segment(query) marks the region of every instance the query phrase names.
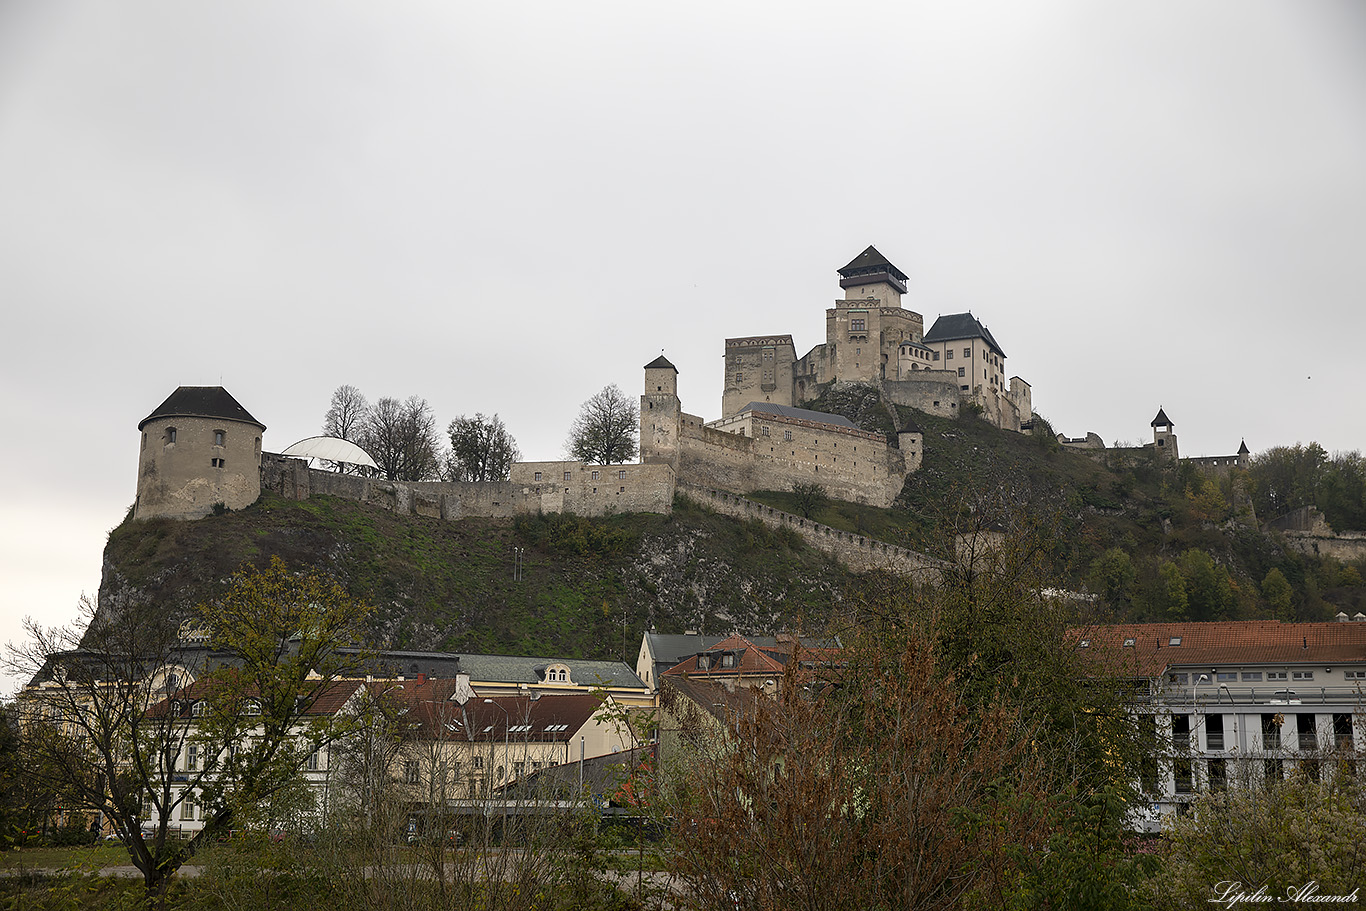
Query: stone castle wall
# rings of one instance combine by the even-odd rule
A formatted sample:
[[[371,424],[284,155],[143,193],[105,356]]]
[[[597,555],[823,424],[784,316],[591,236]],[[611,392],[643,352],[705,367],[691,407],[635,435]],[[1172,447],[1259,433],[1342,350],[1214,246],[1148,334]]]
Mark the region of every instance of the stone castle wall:
[[[402,515],[416,515],[452,520],[473,517],[510,518],[520,514],[543,512],[572,512],[579,515],[596,516],[622,512],[671,512],[675,484],[672,467],[665,465],[590,466],[577,462],[517,463],[511,480],[490,482],[400,482],[349,475],[309,468],[304,460],[267,453],[261,468],[261,488],[290,499],[303,500],[316,495],[336,496]]]
[[[833,556],[847,566],[861,572],[880,571],[931,579],[936,578],[942,573],[945,562],[921,553],[832,528],[755,502],[724,491],[681,483],[678,489],[701,504],[720,513],[745,520],[756,519],[773,528],[786,527],[796,532],[810,545]]]
[[[1308,555],[1326,557],[1330,556],[1345,562],[1351,562],[1366,558],[1366,535],[1357,533],[1336,534],[1316,507],[1307,505],[1267,523],[1268,527],[1281,531],[1289,548]]]
[[[760,412],[746,412],[714,423],[705,429],[751,442],[744,457],[752,465],[747,486],[713,483],[715,475],[698,475],[680,468],[680,478],[690,483],[742,492],[757,490],[788,490],[796,483],[818,483],[835,499],[888,507],[902,489],[908,464],[898,449],[889,446],[883,435],[859,430],[835,428],[828,424]],[[686,448],[692,441],[685,434],[680,439]]]
[[[811,545],[858,572],[880,571],[926,578],[938,576],[944,563],[927,555],[833,528],[750,501],[738,495],[702,485],[677,483],[671,466],[659,464],[592,466],[577,462],[516,463],[512,480],[497,482],[397,482],[308,468],[306,461],[267,452],[261,470],[262,489],[290,499],[303,500],[313,496],[334,496],[398,514],[453,520],[470,517],[512,518],[520,514],[567,511],[588,516],[630,511],[671,512],[675,490],[680,490],[717,512],[743,519],[756,519],[771,527],[789,527]],[[727,454],[742,452],[753,440],[698,425],[698,437],[712,446],[716,463],[727,463]]]
[[[887,380],[882,383],[883,396],[890,402],[934,415],[954,418],[958,417],[960,397],[959,380],[953,371],[932,369],[913,371],[909,376],[900,380]]]

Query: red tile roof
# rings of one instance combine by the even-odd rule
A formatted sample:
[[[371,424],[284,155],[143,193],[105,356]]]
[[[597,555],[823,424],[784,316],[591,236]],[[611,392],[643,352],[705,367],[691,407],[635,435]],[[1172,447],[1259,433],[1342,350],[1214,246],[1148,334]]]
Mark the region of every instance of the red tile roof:
[[[1248,621],[1143,623],[1082,627],[1069,630],[1067,636],[1080,650],[1084,641],[1094,658],[1109,666],[1112,672],[1132,670],[1135,675],[1158,676],[1168,667],[1198,665],[1222,666],[1260,664],[1366,664],[1366,622],[1287,623],[1267,620]],[[1134,643],[1126,648],[1125,641],[1131,639]]]
[[[727,676],[781,675],[788,656],[778,648],[767,649],[760,648],[747,638],[735,635],[724,639],[696,655],[690,656],[664,673],[671,676],[690,675],[700,675],[712,677]],[[736,660],[734,666],[721,666],[720,654],[733,651]],[[710,656],[708,666],[702,667],[698,661],[703,656]]]
[[[503,739],[506,734],[513,739],[546,742],[570,740],[589,721],[602,705],[602,699],[591,693],[573,693],[560,695],[520,696],[473,697],[462,706],[453,699],[456,681],[450,678],[429,678],[423,681],[376,682],[369,684],[373,692],[393,700],[413,718],[421,734],[430,738],[466,740]]]
[[[332,681],[316,691],[312,702],[304,713],[310,716],[331,715],[341,709],[363,683],[357,680],[346,679]],[[191,715],[193,705],[208,695],[212,681],[199,680],[169,697],[179,703],[180,716]],[[148,716],[159,717],[166,711],[168,700],[163,699],[148,710]],[[256,692],[253,687],[244,694],[246,698],[252,698]]]

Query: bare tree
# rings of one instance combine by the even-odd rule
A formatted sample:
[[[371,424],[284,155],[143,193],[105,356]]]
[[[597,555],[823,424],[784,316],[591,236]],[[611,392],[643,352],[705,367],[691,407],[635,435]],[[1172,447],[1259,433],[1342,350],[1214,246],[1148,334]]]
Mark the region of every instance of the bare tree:
[[[366,426],[370,408],[365,396],[356,387],[349,385],[341,385],[334,391],[329,408],[325,415],[322,432],[326,435],[344,439],[354,443],[359,441],[364,427]]]
[[[440,445],[435,416],[425,399],[414,395],[402,402],[392,398],[382,398],[371,408],[361,436],[360,444],[374,459],[382,475],[389,480],[408,481],[433,480],[439,478],[441,461],[439,455]]]
[[[334,391],[329,408],[325,415],[322,430],[324,435],[340,438],[359,445],[369,418],[370,407],[364,395],[356,387],[349,385],[341,385]],[[345,473],[354,473],[361,470],[359,466],[344,462],[327,463],[333,470]]]
[[[777,699],[752,691],[714,696],[730,707],[720,720],[707,723],[700,739],[708,752],[678,768],[684,777],[666,798],[674,802],[675,836],[669,865],[686,883],[693,908],[848,908],[931,909],[991,904],[995,907],[1013,880],[1012,852],[1038,849],[1044,831],[1042,814],[1032,809],[1043,796],[1043,765],[1030,750],[1030,731],[1011,708],[998,703],[979,713],[964,700],[952,676],[937,669],[929,641],[911,637],[900,650],[831,670],[829,681],[802,677],[792,661]]]
[[[791,489],[794,497],[794,504],[803,517],[810,519],[814,517],[816,513],[824,509],[828,502],[828,497],[824,487],[814,482],[799,482],[793,484]]]
[[[588,463],[606,465],[626,462],[636,457],[639,416],[639,404],[613,383],[607,386],[584,402],[571,428],[566,447],[572,457]]]
[[[446,463],[446,479],[452,481],[485,481],[508,480],[512,464],[521,456],[515,441],[497,414],[487,418],[479,412],[473,418],[462,415],[451,421],[448,430],[451,448]]]
[[[64,810],[97,814],[127,843],[133,864],[142,872],[149,897],[162,895],[173,873],[202,847],[233,827],[239,816],[293,785],[307,758],[335,735],[329,718],[311,716],[315,703],[350,667],[335,649],[359,636],[367,609],[350,600],[332,579],[316,575],[294,576],[276,557],[265,571],[240,571],[222,598],[199,609],[199,620],[210,632],[216,667],[206,665],[209,648],[187,646],[160,604],[131,604],[105,610],[84,598],[85,625],[50,629],[28,620],[29,643],[8,647],[8,668],[30,680],[18,699],[18,719],[23,733],[24,769],[36,785],[58,789]],[[203,827],[185,842],[174,837],[171,819],[191,817],[198,810]]]

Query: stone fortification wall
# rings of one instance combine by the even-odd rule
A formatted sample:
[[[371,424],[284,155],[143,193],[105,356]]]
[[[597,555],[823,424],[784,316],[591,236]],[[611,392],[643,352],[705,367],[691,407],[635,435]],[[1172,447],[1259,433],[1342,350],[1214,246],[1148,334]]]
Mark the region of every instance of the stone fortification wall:
[[[624,464],[600,466],[574,461],[520,462],[513,465],[510,482],[522,499],[536,502],[539,510],[545,512],[571,512],[578,515],[601,515],[630,512],[671,513],[675,484],[674,469],[668,464]]]
[[[707,427],[701,418],[695,415],[681,414],[677,442],[678,465],[677,470],[679,478],[688,479],[690,483],[739,491],[755,491],[755,471],[756,465],[755,442],[752,438]]]
[[[1318,536],[1330,536],[1334,534],[1333,530],[1316,507],[1312,506],[1304,506],[1291,511],[1267,523],[1270,528],[1286,532],[1300,533]]]
[[[720,513],[743,519],[756,519],[771,527],[787,527],[798,533],[811,546],[831,555],[856,571],[882,571],[937,580],[946,564],[942,561],[914,551],[839,530],[772,508],[724,491],[682,483],[679,489],[703,505]]]
[[[748,412],[723,422],[727,429],[704,425],[696,415],[681,415],[678,437],[678,477],[690,484],[742,492],[790,489],[794,483],[817,482],[837,499],[888,507],[901,492],[906,472],[906,459],[880,435],[783,416]]]
[[[579,462],[517,463],[510,481],[484,482],[398,482],[312,469],[302,460],[267,453],[261,469],[261,487],[289,499],[303,500],[318,494],[339,497],[403,515],[418,515],[451,520],[472,517],[510,518],[522,513],[567,512],[588,516],[640,511],[666,513],[671,512],[674,487],[673,469],[667,465],[589,466]]]
[[[960,381],[954,372],[946,370],[919,370],[900,380],[887,380],[882,383],[882,391],[886,400],[898,405],[914,408],[929,414],[955,418],[959,415]]]
[[[1337,535],[1316,507],[1307,505],[1266,523],[1269,528],[1283,532],[1288,547],[1304,554],[1316,556],[1330,556],[1349,563],[1366,557],[1366,534],[1348,532]]]
[[[1183,464],[1190,464],[1207,476],[1225,477],[1229,476],[1234,468],[1246,466],[1247,460],[1236,455],[1183,458],[1179,460]]]

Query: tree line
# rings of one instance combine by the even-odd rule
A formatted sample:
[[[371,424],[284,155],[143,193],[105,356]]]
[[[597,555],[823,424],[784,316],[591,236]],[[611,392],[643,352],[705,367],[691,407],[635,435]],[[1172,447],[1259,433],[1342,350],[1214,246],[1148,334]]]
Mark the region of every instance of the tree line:
[[[428,400],[415,395],[403,400],[386,396],[373,403],[355,386],[343,385],[335,390],[322,424],[322,434],[352,442],[369,454],[385,480],[474,482],[508,480],[512,465],[522,458],[517,442],[498,414],[458,415],[441,431]],[[628,462],[637,455],[638,404],[614,385],[608,385],[584,402],[572,424],[564,447],[567,458],[603,465]],[[359,471],[358,467],[338,462],[336,469],[347,472]]]
[[[1304,506],[1316,506],[1336,532],[1366,531],[1366,460],[1359,451],[1340,452],[1330,456],[1318,443],[1274,447],[1253,458],[1246,474],[1252,498],[1259,518],[1273,519]]]

